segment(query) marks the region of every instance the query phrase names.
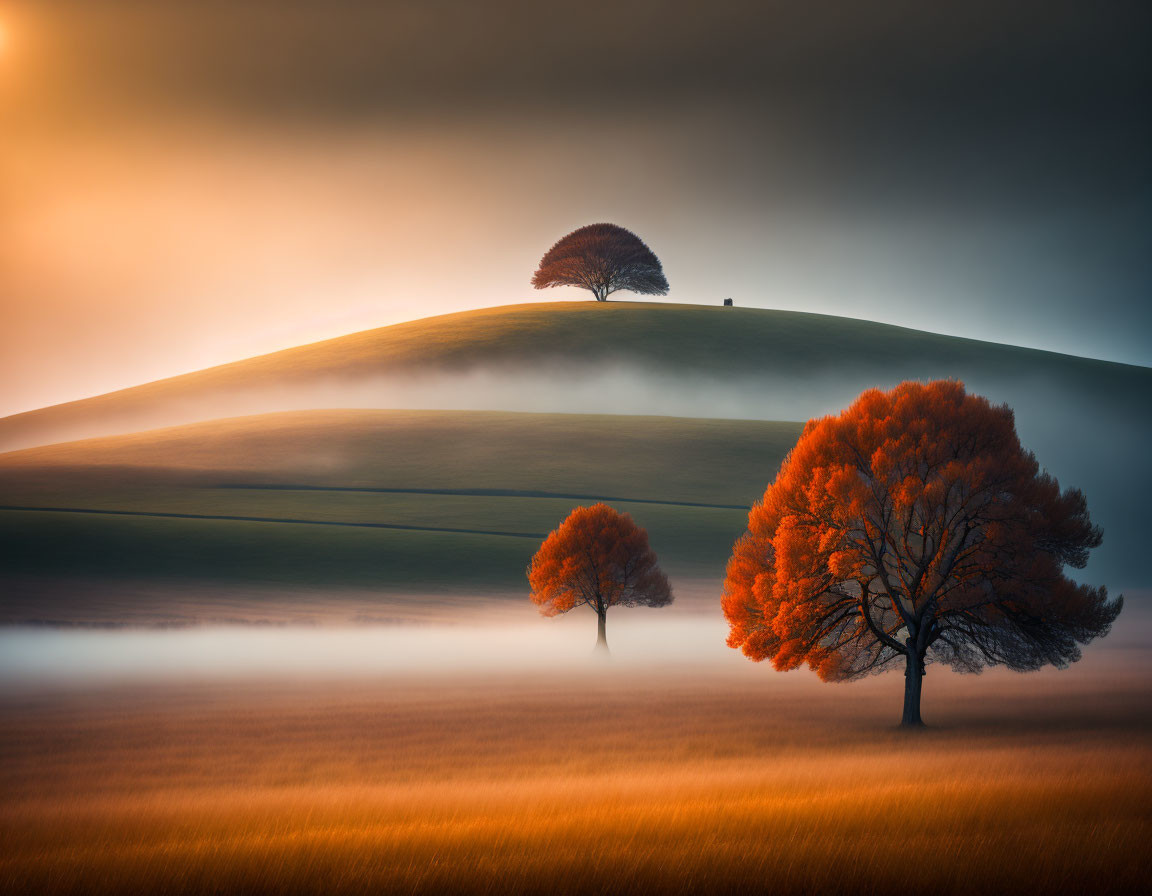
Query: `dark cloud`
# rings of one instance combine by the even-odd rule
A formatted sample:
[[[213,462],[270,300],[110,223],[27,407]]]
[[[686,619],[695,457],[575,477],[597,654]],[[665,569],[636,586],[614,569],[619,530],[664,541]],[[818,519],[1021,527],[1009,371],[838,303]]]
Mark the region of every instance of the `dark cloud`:
[[[914,112],[954,126],[1008,124],[1022,114],[1099,124],[1117,115],[1138,117],[1149,73],[1146,49],[1150,13],[1145,3],[955,3],[869,2],[655,2],[651,0],[487,0],[413,0],[406,2],[267,0],[169,0],[91,0],[80,2],[48,2],[34,5],[89,87],[202,101],[222,107],[251,104],[266,111],[331,113],[361,107],[368,112],[399,107],[521,104],[527,113],[537,104],[591,108],[645,101],[658,104],[697,94],[735,100],[775,95],[864,114]]]
[[[745,136],[786,126],[808,132],[847,171],[900,169],[911,182],[952,179],[961,190],[1010,180],[1040,194],[1058,182],[1060,191],[1149,190],[1147,159],[1152,133],[1146,110],[1152,73],[1148,43],[1152,30],[1152,9],[1146,3],[1018,2],[790,2],[606,0],[414,0],[410,2],[241,0],[190,3],[183,0],[91,0],[35,4],[47,49],[56,53],[57,76],[37,101],[76,114],[86,109],[238,117],[248,121],[353,123],[415,116],[425,118],[502,116],[548,127],[571,117],[586,122],[591,139],[609,139],[618,118],[665,117],[709,103],[727,108]]]

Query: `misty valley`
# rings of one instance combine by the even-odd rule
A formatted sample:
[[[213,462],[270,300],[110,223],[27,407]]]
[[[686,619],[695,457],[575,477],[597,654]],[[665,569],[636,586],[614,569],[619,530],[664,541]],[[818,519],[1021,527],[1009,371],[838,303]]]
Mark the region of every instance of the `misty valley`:
[[[4,0],[0,21],[0,893],[18,896],[1063,896],[1146,893],[1152,873],[1152,568],[1148,562],[1152,489],[1152,177],[1152,5],[1146,3],[667,0],[227,0]]]

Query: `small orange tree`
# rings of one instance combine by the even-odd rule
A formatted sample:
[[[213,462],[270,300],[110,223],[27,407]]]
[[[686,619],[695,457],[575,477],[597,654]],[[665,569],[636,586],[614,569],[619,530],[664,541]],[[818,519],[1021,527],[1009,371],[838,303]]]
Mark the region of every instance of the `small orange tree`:
[[[902,660],[906,677],[902,725],[919,725],[922,678],[928,656],[962,671],[979,671],[984,665],[1003,665],[1023,672],[1049,664],[1062,667],[1081,658],[1079,645],[1106,634],[1122,607],[1122,597],[1109,602],[1105,589],[1076,584],[1063,574],[1064,565],[1082,568],[1103,535],[1090,521],[1082,492],[1062,491],[1018,440],[1011,409],[968,394],[959,382],[939,381],[928,384],[906,382],[888,392],[867,390],[841,415],[809,421],[774,482],[750,513],[748,531],[736,544],[727,569],[723,606],[730,628],[728,644],[755,660],[770,659],[778,671],[807,664],[824,680],[851,680]]]
[[[603,502],[589,507],[577,507],[545,540],[531,561],[528,572],[532,600],[546,616],[558,615],[581,605],[591,606],[598,616],[597,650],[606,650],[606,615],[609,608],[616,605],[662,607],[672,602],[672,595],[668,580],[658,567],[657,558],[649,545],[646,531],[635,524],[630,515],[620,513]]]

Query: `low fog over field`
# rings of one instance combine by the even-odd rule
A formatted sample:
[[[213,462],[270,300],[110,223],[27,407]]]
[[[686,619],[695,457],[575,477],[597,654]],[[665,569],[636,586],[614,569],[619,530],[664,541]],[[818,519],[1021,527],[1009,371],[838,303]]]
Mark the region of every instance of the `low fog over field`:
[[[1059,408],[1081,401],[1135,415],[1148,400],[1152,373],[1147,369],[825,315],[713,306],[623,302],[565,302],[495,307],[434,317],[356,333],[91,398],[0,419],[0,448],[7,450],[72,439],[266,411],[336,407],[402,407],[646,414],[797,420],[839,409],[866,387],[891,385],[903,379],[955,378],[1019,404],[1033,397],[1026,387],[1035,381],[1051,387],[1053,393],[1034,396]]]

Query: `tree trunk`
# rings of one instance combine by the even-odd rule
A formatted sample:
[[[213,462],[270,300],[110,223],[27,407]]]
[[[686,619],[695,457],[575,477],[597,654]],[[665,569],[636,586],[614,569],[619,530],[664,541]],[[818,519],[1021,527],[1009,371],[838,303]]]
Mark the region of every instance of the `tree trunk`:
[[[598,632],[595,650],[598,653],[602,653],[606,655],[608,652],[608,647],[606,637],[606,613],[597,613],[598,621]]]
[[[903,711],[901,727],[924,727],[920,711],[922,684],[924,673],[923,659],[910,652],[907,656],[907,662],[905,674],[905,689]]]

